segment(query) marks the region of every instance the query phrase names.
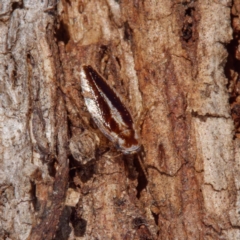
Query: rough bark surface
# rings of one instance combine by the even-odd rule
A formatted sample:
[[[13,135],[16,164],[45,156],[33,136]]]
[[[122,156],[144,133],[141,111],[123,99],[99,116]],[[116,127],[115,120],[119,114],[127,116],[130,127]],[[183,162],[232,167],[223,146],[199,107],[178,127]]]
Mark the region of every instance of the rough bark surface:
[[[20,0],[1,0],[0,5],[0,157],[0,208],[1,212],[0,239],[7,239],[205,239],[240,239],[239,196],[240,181],[239,177],[240,155],[239,125],[240,120],[239,75],[239,23],[240,1],[219,1],[115,0],[73,0],[62,0],[56,5],[56,1]],[[108,83],[120,97],[131,113],[137,126],[143,148],[144,164],[148,174],[146,178],[137,160],[137,155],[124,156],[106,139],[93,122],[85,107],[79,82],[79,72],[81,64],[89,64],[106,78]]]

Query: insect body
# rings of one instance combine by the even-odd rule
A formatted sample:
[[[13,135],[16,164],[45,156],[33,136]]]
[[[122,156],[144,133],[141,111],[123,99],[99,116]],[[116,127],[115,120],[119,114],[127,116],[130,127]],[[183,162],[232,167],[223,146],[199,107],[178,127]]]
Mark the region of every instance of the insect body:
[[[85,103],[86,106],[94,121],[103,134],[111,141],[125,154],[132,154],[138,152],[140,149],[140,145],[138,141],[138,137],[136,132],[132,118],[128,110],[120,100],[111,87],[109,86],[101,75],[89,65],[82,66],[80,74],[81,80],[81,86]]]

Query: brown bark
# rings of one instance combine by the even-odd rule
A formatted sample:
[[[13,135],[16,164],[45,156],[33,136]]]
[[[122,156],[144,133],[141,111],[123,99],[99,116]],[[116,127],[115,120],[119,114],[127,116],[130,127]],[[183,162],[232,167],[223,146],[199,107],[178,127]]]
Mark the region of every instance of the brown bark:
[[[84,0],[62,1],[55,7],[54,2],[12,1],[3,0],[0,4],[0,92],[1,170],[0,179],[1,201],[1,239],[108,239],[240,239],[238,206],[239,172],[239,99],[238,95],[239,65],[238,41],[239,23],[239,5],[236,0],[232,7],[230,1],[166,1],[148,0],[144,1],[110,0],[88,1]],[[124,156],[109,142],[95,125],[86,109],[81,92],[79,71],[82,64],[91,65],[106,78],[108,83],[120,97],[131,113],[137,126],[144,152],[144,164],[148,173],[147,180],[137,160],[137,155]]]

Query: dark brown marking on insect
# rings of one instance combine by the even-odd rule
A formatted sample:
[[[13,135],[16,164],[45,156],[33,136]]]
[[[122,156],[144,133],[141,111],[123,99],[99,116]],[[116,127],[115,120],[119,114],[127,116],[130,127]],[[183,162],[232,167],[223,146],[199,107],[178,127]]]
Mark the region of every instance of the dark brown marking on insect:
[[[90,81],[92,85],[96,85],[100,90],[99,94],[101,95],[101,92],[105,94],[109,99],[113,105],[121,115],[122,118],[125,124],[132,128],[133,122],[133,121],[130,114],[126,108],[122,103],[119,98],[107,84],[102,78],[92,67],[88,65],[89,66],[84,66],[83,68],[89,81]],[[107,106],[109,110],[110,113],[110,110],[108,106]],[[106,107],[104,106],[103,106],[104,108]]]
[[[137,145],[138,143],[138,142],[135,138],[135,131],[133,130],[127,129],[129,130],[126,130],[120,133],[119,136],[120,138],[125,139],[125,144],[123,145],[127,148],[131,147],[129,146]]]
[[[96,101],[99,107],[98,108],[99,113],[102,117],[104,120],[103,125],[104,123],[105,127],[109,129],[110,130],[114,130],[114,132],[119,133],[120,133],[119,125],[117,123],[112,117],[110,108],[106,101],[103,97],[101,93],[98,89],[94,81],[96,79],[93,79],[93,74],[90,73],[87,66],[84,66],[83,68],[85,72],[86,76],[88,80],[91,85],[92,90],[94,91],[94,96],[95,94]],[[96,120],[97,122],[97,119]]]
[[[116,121],[112,118],[110,120],[109,118],[109,122],[110,128],[113,130],[111,131],[118,132],[119,134],[120,130],[119,127]]]

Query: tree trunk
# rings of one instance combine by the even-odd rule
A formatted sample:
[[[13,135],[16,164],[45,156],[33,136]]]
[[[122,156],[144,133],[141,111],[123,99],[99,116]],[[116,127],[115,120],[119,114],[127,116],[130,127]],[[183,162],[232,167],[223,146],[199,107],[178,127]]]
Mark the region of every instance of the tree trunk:
[[[1,211],[0,239],[63,239],[240,239],[239,201],[240,175],[240,136],[239,132],[240,108],[239,91],[240,55],[238,47],[239,35],[239,3],[230,1],[206,1],[122,0],[90,1],[84,0],[40,1],[2,0],[0,4],[0,97],[1,165],[0,169]],[[90,65],[105,78],[108,85],[114,90],[131,114],[142,145],[142,151],[136,154],[123,155],[104,135],[94,122],[85,105],[80,82],[81,65]],[[138,162],[142,157],[147,175]]]

